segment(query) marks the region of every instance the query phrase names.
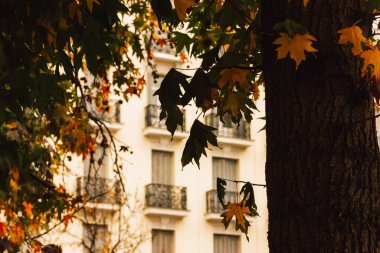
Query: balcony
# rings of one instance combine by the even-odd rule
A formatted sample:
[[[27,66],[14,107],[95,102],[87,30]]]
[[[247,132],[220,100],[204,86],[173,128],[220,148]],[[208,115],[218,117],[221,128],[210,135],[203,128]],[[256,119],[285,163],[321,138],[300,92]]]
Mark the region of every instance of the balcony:
[[[88,200],[87,205],[90,207],[94,207],[102,209],[113,209],[115,205],[120,205],[121,201],[121,188],[119,183],[111,179],[98,177],[77,177],[77,194],[80,195],[86,194]]]
[[[109,110],[107,111],[99,111],[96,107],[95,105],[90,105],[90,109],[89,109],[94,116],[99,119],[105,122],[107,126],[108,127],[112,130],[117,130],[121,129],[121,124],[120,109],[121,105],[117,100],[113,99],[109,101]]]
[[[207,192],[206,193],[206,220],[213,221],[219,221],[222,219],[219,214],[221,214],[225,211],[222,206],[219,202],[217,194],[217,190],[211,190]],[[225,204],[229,203],[235,203],[238,201],[237,192],[227,191],[225,193],[224,200]]]
[[[161,114],[160,106],[156,105],[148,105],[145,109],[145,117],[146,127],[143,132],[145,136],[150,137],[170,137],[171,139],[171,135],[170,133],[167,129],[164,120],[160,121],[160,112]],[[185,125],[186,121],[185,116],[185,112],[184,115],[184,120],[183,124],[184,128],[183,130],[179,127],[176,131],[173,137],[173,140],[181,140],[187,137],[189,135],[188,134],[185,129]]]
[[[218,116],[213,112],[205,116],[205,123],[217,129],[216,133],[218,137],[218,143],[225,144],[238,147],[243,148],[249,147],[252,143],[250,129],[250,124],[242,119],[239,126],[234,125],[228,115],[224,115],[224,124],[219,120],[219,116]]]
[[[156,29],[155,33],[157,36],[152,41],[151,48],[154,53],[154,54],[158,52],[158,53],[162,53],[171,55],[175,55],[176,54],[176,50],[174,45],[169,41],[170,39],[170,34],[167,32],[162,32],[158,29]]]
[[[182,218],[188,214],[187,206],[187,191],[186,187],[170,185],[160,184],[150,184],[145,186],[145,208],[144,213],[148,216],[167,216],[175,218]]]

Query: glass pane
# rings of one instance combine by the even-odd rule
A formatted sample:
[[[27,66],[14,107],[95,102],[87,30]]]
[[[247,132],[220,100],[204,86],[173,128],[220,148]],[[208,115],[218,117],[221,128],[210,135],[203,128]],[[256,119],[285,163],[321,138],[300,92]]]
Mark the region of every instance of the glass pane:
[[[218,234],[214,235],[214,253],[239,253],[239,236],[223,235],[216,235]]]
[[[173,253],[174,251],[174,233],[173,231],[161,230],[152,230],[152,253]]]
[[[216,185],[217,177],[233,180],[238,180],[237,165],[237,160],[233,159],[219,158],[213,158],[213,188],[216,188]],[[236,191],[236,186],[233,182],[228,182],[227,185],[226,190],[229,191]]]
[[[173,185],[173,154],[170,152],[161,151],[153,150],[152,153],[152,183],[162,184]]]

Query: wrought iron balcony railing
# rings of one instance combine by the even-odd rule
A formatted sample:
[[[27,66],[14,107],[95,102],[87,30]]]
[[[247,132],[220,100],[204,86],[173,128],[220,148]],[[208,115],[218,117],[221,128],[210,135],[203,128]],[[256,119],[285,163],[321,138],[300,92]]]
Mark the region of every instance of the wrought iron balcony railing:
[[[183,210],[187,210],[187,191],[186,187],[152,183],[145,186],[145,205],[148,207],[152,207],[172,209]]]
[[[160,106],[151,104],[151,105],[146,106],[145,110],[145,114],[146,126],[148,127],[152,127],[166,130],[167,128],[165,124],[165,120],[160,121],[160,115],[161,109],[160,111]],[[183,131],[185,131],[185,114],[183,111]],[[180,131],[182,130],[180,127],[176,129]]]
[[[206,193],[206,198],[207,204],[206,202],[207,213],[222,213],[224,210],[222,206],[219,202],[216,190],[211,190],[207,192]],[[229,203],[236,203],[237,201],[237,192],[236,192],[229,191],[225,192],[224,200],[225,204]]]
[[[87,198],[90,203],[96,203],[117,204],[121,204],[121,188],[119,182],[111,179],[98,177],[77,177],[77,194],[80,195],[86,194]]]
[[[226,115],[224,118],[225,124],[221,123],[218,116],[216,116],[216,113],[211,113],[205,117],[206,124],[218,129],[217,131],[217,135],[221,137],[236,138],[250,140],[250,124],[244,120],[241,120],[240,124],[238,127],[232,123],[230,118]]]

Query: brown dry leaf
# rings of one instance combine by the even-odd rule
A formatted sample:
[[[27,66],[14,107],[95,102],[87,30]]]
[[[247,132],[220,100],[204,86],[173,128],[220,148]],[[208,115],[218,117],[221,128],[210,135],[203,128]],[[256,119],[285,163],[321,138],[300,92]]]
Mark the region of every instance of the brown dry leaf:
[[[175,10],[180,20],[183,21],[186,19],[186,13],[187,9],[196,5],[197,3],[193,0],[174,0]]]
[[[253,87],[253,91],[254,89],[253,94],[253,100],[256,101],[259,99],[260,95],[260,90],[259,90],[257,82],[254,82]]]
[[[363,36],[361,28],[355,25],[354,26],[342,29],[336,32],[340,34],[341,34],[338,43],[344,45],[346,45],[349,41],[349,43],[353,44],[352,53],[355,55],[359,55],[362,51],[362,42],[366,42],[367,39]]]
[[[380,52],[376,46],[374,49],[367,50],[363,52],[360,56],[364,60],[362,70],[363,74],[365,74],[369,67],[370,69],[370,73],[375,76],[376,80],[380,80]]]
[[[234,91],[231,91],[226,93],[224,101],[222,107],[222,114],[223,116],[226,112],[230,112],[232,118],[236,119],[240,119],[241,117],[241,111],[240,113],[241,104],[239,100],[239,98],[238,93]]]
[[[239,203],[229,203],[227,206],[227,211],[223,214],[222,214],[224,218],[223,221],[224,224],[229,224],[229,223],[234,216],[236,217],[236,221],[237,225],[241,227],[243,232],[247,231],[249,224],[244,215],[246,214],[250,214],[250,212],[248,207],[244,205],[243,206]]]
[[[291,39],[287,33],[280,33],[280,38],[278,38],[272,43],[280,46],[276,49],[278,53],[277,59],[281,59],[285,58],[289,53],[291,58],[296,62],[296,70],[299,64],[306,59],[305,52],[315,52],[319,51],[312,47],[312,42],[318,40],[314,36],[307,34],[302,35],[300,34],[295,34]]]
[[[218,84],[221,89],[228,85],[230,86],[229,89],[232,89],[235,84],[238,84],[242,89],[246,91],[249,89],[250,85],[247,79],[247,75],[250,74],[250,70],[238,68],[227,68],[229,69],[224,69],[220,72],[220,76],[221,76],[218,82]]]

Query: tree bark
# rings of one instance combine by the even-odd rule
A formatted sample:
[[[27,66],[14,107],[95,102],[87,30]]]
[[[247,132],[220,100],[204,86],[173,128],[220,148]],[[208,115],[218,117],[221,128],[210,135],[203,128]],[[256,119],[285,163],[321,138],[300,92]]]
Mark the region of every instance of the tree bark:
[[[349,47],[338,45],[339,36],[337,30],[347,27],[364,18],[365,0],[310,0],[307,9],[303,7],[301,0],[267,0],[262,3],[264,77],[266,94],[267,134],[267,158],[266,171],[269,217],[269,229],[268,238],[270,253],[301,252],[365,252],[380,253],[380,158],[374,117],[373,99],[369,92],[368,84],[361,78],[360,62],[353,56]],[[295,63],[288,57],[282,60],[276,60],[276,46],[271,44],[277,37],[272,30],[273,25],[286,19],[291,18],[305,26],[318,41],[314,46],[320,51],[314,56],[309,53],[306,60],[295,71]],[[368,20],[358,23],[367,35],[371,30],[372,21]]]

